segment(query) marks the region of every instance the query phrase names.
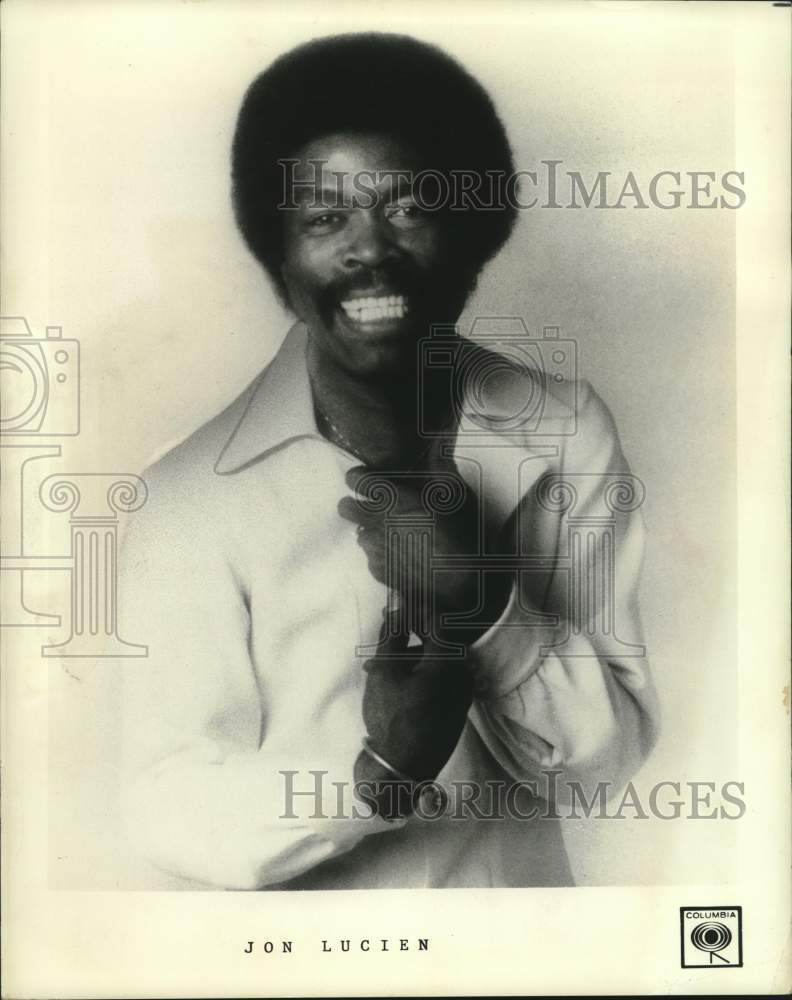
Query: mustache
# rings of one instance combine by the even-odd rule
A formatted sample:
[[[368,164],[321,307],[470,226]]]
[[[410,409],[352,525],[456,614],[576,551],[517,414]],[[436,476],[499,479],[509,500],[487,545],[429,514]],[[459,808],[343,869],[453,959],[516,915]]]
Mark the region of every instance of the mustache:
[[[420,278],[412,269],[402,266],[391,265],[383,267],[362,269],[355,272],[354,276],[335,282],[326,289],[325,296],[328,302],[336,302],[341,301],[355,294],[386,289],[390,294],[401,294],[407,296],[417,296],[420,292]]]
[[[330,320],[338,304],[357,295],[402,295],[409,300],[413,312],[420,313],[426,310],[443,312],[442,303],[448,300],[466,299],[475,285],[475,276],[466,270],[447,266],[428,274],[425,270],[409,261],[388,261],[376,267],[360,266],[353,273],[341,275],[316,293],[316,307],[326,321]],[[449,317],[443,316],[442,321],[447,321]]]

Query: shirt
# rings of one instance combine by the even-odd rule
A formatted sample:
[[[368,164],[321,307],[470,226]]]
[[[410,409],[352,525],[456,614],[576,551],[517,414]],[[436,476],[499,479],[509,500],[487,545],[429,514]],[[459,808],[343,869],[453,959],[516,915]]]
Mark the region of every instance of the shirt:
[[[452,455],[462,476],[480,492],[488,517],[496,523],[517,517],[521,570],[501,618],[472,647],[477,691],[458,744],[417,815],[391,823],[366,808],[352,792],[353,766],[365,734],[361,707],[366,674],[361,667],[378,637],[388,590],[371,576],[353,525],[336,513],[347,469],[360,461],[323,438],[317,430],[305,357],[307,330],[299,322],[291,329],[274,360],[230,406],[145,471],[149,500],[128,522],[119,600],[126,629],[149,646],[149,657],[125,663],[123,808],[133,845],[159,868],[203,886],[243,889],[571,885],[558,808],[572,796],[571,782],[622,784],[640,765],[656,739],[657,702],[642,644],[637,594],[644,535],[636,478],[630,475],[612,418],[598,395],[583,380],[556,392],[551,380],[527,386],[524,379],[496,381],[473,422],[460,419]],[[542,412],[539,422],[503,420],[530,397]]]

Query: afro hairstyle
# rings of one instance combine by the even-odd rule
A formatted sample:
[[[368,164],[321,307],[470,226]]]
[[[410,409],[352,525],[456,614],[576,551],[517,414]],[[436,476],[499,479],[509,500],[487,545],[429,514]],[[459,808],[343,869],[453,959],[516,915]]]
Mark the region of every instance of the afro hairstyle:
[[[283,196],[284,173],[280,161],[294,157],[307,143],[327,135],[345,132],[384,132],[418,151],[427,167],[449,178],[451,171],[510,176],[513,172],[513,158],[506,132],[486,91],[459,63],[437,47],[400,34],[360,33],[317,38],[284,54],[256,78],[246,92],[238,116],[232,148],[232,197],[237,224],[249,249],[266,270],[282,298],[286,300],[281,270],[283,258],[283,227],[278,208]],[[476,274],[506,241],[514,223],[515,209],[506,203],[454,213],[464,258]]]

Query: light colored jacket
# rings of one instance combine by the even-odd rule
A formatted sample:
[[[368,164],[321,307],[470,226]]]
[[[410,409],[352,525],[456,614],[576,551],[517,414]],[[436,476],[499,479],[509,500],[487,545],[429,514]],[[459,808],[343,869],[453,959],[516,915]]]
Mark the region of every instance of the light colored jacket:
[[[361,646],[376,642],[387,590],[370,576],[353,527],[336,513],[347,469],[357,461],[318,435],[305,363],[306,330],[295,325],[272,363],[236,401],[145,472],[150,499],[129,522],[120,593],[125,632],[149,644],[149,657],[125,664],[125,756],[123,800],[128,829],[137,848],[156,865],[193,883],[230,888],[322,888],[563,885],[572,882],[559,824],[546,800],[563,807],[577,781],[589,794],[598,780],[619,786],[638,769],[656,738],[657,702],[643,650],[637,596],[643,546],[640,482],[629,473],[609,411],[586,382],[574,383],[572,396],[507,378],[486,400],[487,413],[460,423],[453,456],[462,475],[480,491],[491,521],[518,518],[522,574],[501,620],[475,644],[476,697],[456,750],[437,780],[450,802],[443,816],[388,823],[359,806],[351,792],[352,768],[365,734],[361,708],[365,677]],[[536,783],[520,791],[503,819],[475,818],[461,800],[518,781]],[[530,388],[543,412],[531,426],[504,419],[522,408]]]

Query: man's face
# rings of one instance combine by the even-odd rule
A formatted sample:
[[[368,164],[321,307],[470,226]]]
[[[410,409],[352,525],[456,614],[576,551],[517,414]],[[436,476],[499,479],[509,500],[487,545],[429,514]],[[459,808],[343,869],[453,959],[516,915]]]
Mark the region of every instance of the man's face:
[[[432,323],[455,323],[472,283],[471,267],[463,265],[447,217],[444,212],[420,210],[405,174],[419,172],[418,162],[411,148],[380,134],[334,134],[311,142],[296,156],[294,195],[298,208],[284,211],[284,254],[283,275],[292,309],[307,325],[316,347],[351,373],[386,376],[417,364],[417,340],[429,334]],[[314,161],[326,161],[320,169]]]

